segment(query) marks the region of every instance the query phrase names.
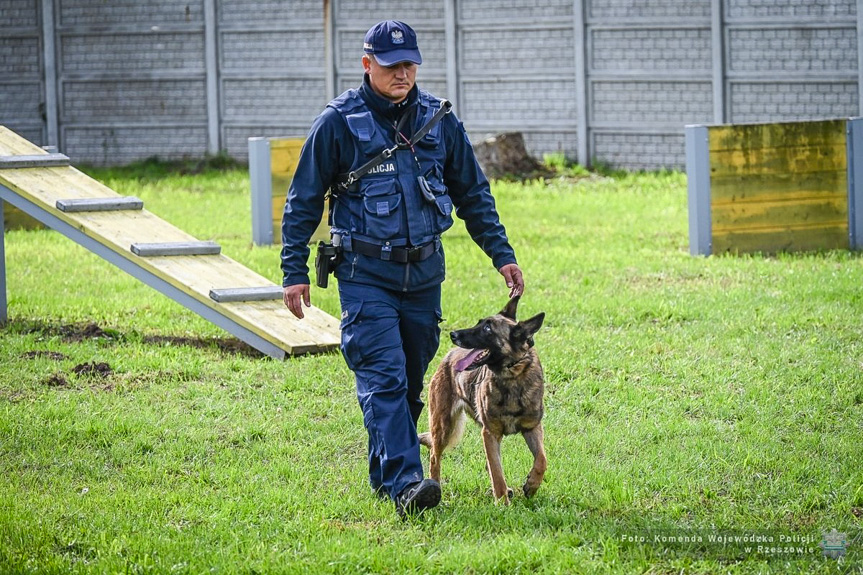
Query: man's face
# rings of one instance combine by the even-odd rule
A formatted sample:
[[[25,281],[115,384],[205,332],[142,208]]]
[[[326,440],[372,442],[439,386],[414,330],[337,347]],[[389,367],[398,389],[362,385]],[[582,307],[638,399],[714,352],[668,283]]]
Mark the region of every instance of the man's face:
[[[405,99],[415,84],[417,65],[410,62],[402,62],[389,67],[380,66],[374,58],[364,54],[362,60],[364,69],[369,78],[371,86],[376,93],[394,103],[398,103]]]

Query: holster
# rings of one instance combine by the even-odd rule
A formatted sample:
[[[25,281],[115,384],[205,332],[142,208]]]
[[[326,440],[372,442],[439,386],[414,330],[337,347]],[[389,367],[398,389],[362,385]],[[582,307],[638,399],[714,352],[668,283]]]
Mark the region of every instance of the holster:
[[[331,243],[326,243],[321,240],[318,244],[315,261],[316,277],[316,285],[324,289],[328,287],[328,278],[329,274],[334,272],[340,256],[341,250]]]

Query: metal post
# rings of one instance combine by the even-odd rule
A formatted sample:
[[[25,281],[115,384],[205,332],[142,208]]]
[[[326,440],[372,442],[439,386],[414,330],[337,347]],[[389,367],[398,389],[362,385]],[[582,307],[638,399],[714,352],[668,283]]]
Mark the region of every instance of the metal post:
[[[44,80],[45,100],[45,112],[47,135],[47,145],[61,149],[59,134],[58,85],[57,80],[56,51],[54,13],[54,0],[41,0],[43,49]]]
[[[589,143],[589,125],[587,103],[587,63],[586,59],[587,45],[587,34],[585,16],[585,0],[574,0],[574,18],[573,22],[575,53],[575,89],[577,133],[577,161],[584,166],[591,166]]]
[[[857,48],[858,64],[857,68],[858,92],[858,104],[859,114],[863,116],[863,0],[857,0]]]
[[[208,135],[207,146],[207,151],[212,155],[218,154],[220,150],[220,133],[218,67],[218,56],[217,45],[218,41],[217,18],[215,0],[204,0],[205,67]]]
[[[270,245],[274,243],[272,204],[272,183],[270,145],[269,138],[263,137],[253,137],[248,139],[250,187],[251,186],[252,229],[253,241],[254,245]]]
[[[725,59],[724,55],[725,45],[724,38],[723,5],[722,0],[711,0],[711,32],[712,54],[712,77],[713,99],[713,111],[714,123],[720,124],[725,122],[725,75],[724,71]]]
[[[712,251],[712,243],[710,191],[709,139],[707,126],[685,126],[686,164],[687,170],[690,255],[710,255]]]
[[[444,14],[445,18],[446,69],[447,91],[447,98],[454,103],[456,110],[460,109],[460,99],[459,101],[460,88],[458,81],[457,27],[457,11],[456,0],[445,0]]]
[[[335,8],[333,5],[336,0],[324,0],[324,50],[325,80],[326,96],[329,101],[337,96],[336,78],[336,69],[335,30],[334,17]]]
[[[847,121],[846,138],[848,200],[849,216],[849,246],[851,250],[858,250],[863,248],[863,117],[851,118]]]
[[[4,234],[5,236],[4,205],[4,201],[0,198],[0,327],[5,326],[8,320],[7,307],[6,284]]]

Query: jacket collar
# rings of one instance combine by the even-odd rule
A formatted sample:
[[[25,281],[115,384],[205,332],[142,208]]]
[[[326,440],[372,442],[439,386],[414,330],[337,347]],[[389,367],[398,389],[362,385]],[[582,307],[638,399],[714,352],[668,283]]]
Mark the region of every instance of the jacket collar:
[[[371,109],[390,121],[394,121],[401,117],[404,113],[414,107],[419,102],[419,90],[416,84],[411,90],[406,98],[401,102],[396,104],[379,95],[374,91],[369,82],[369,77],[365,73],[363,82],[359,89],[360,94],[367,104]]]

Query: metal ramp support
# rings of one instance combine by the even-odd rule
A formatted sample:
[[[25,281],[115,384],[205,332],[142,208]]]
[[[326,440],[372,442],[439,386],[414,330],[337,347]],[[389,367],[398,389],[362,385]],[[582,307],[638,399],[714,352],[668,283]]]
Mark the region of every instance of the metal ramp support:
[[[201,242],[123,197],[60,160],[41,164],[30,157],[49,154],[0,125],[0,159],[0,181],[0,325],[7,322],[6,280],[2,214],[4,201],[9,203],[136,278],[267,355],[279,359],[292,355],[332,350],[340,344],[339,328],[337,319],[314,307],[308,309],[305,320],[297,320],[285,307],[281,300],[281,288],[258,274],[224,255],[214,242]],[[159,251],[138,255],[131,248],[135,245],[169,247],[168,254]],[[28,156],[27,166],[16,165],[15,156]],[[202,247],[207,249],[188,252],[183,246]],[[57,203],[74,207],[71,211],[63,211]],[[80,207],[89,202],[93,204],[91,211]],[[111,203],[117,204],[116,208],[106,207]]]

